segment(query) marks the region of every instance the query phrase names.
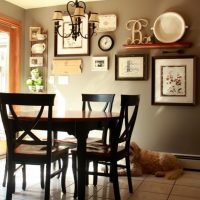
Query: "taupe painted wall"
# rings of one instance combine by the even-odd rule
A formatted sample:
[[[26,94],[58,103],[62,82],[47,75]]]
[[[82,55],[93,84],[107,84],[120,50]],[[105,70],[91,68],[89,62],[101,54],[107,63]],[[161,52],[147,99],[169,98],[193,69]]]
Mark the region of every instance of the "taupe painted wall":
[[[81,93],[85,92],[90,93],[115,93],[116,95],[114,106],[114,111],[119,111],[120,107],[120,94],[141,94],[141,100],[138,117],[134,131],[133,139],[144,148],[172,152],[188,154],[200,154],[200,122],[199,118],[200,114],[200,108],[199,104],[193,107],[185,106],[151,106],[151,60],[152,56],[162,55],[162,50],[157,49],[147,50],[126,50],[121,47],[131,34],[125,29],[125,25],[128,20],[133,19],[145,18],[149,20],[151,28],[156,18],[165,11],[174,11],[180,13],[184,18],[189,28],[186,32],[183,40],[193,42],[192,48],[186,50],[185,54],[190,54],[199,56],[200,44],[200,27],[199,8],[200,4],[199,0],[146,0],[106,0],[102,2],[87,3],[88,11],[93,10],[102,14],[116,14],[118,22],[117,31],[109,33],[115,39],[115,45],[113,49],[106,53],[101,51],[98,47],[98,38],[103,35],[103,32],[92,38],[91,45],[91,55],[82,57],[83,61],[83,70],[81,75],[69,76],[69,84],[64,86],[56,84],[49,86],[49,92],[56,92],[58,97],[62,97],[65,102],[68,109],[81,109]],[[149,77],[147,81],[115,81],[114,75],[115,71],[115,54],[126,53],[145,53],[149,55],[148,73]],[[63,10],[64,6],[53,7],[38,9],[27,10],[25,14],[25,61],[24,70],[27,71],[29,58],[29,51],[28,30],[29,26],[42,26],[49,33],[48,41],[49,71],[50,71],[52,59],[54,58],[54,36],[53,23],[51,20],[52,14],[54,10]],[[109,56],[109,72],[91,72],[91,58],[96,55],[103,56]],[[197,80],[199,87],[199,71],[198,69]],[[57,97],[57,105],[59,108],[59,102]],[[199,65],[199,60],[197,64],[197,70]]]

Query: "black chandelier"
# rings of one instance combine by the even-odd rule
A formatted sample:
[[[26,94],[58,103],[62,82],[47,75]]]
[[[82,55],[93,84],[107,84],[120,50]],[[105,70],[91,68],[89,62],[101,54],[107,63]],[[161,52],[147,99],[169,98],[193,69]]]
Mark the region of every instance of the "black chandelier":
[[[86,4],[82,1],[75,0],[75,2],[73,1],[69,1],[66,6],[66,10],[64,12],[60,11],[54,11],[53,18],[53,19],[55,22],[55,32],[60,36],[63,38],[65,38],[72,37],[76,42],[77,37],[81,36],[83,38],[87,39],[93,36],[93,35],[96,31],[97,26],[96,25],[98,22],[98,14],[96,13],[91,13],[90,11],[89,16],[88,24],[90,31],[90,36],[89,34],[83,35],[82,31],[81,30],[81,25],[83,22],[83,18],[85,17],[86,11]],[[71,26],[70,31],[70,33],[65,33],[61,34],[60,30],[61,24],[60,26],[59,21],[63,21],[64,16],[66,16],[66,15],[70,17],[70,21],[69,25]]]

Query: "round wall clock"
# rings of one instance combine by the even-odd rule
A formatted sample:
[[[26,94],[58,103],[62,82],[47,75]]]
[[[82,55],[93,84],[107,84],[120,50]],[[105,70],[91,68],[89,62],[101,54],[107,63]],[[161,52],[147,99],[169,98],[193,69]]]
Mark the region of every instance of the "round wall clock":
[[[114,45],[114,41],[112,37],[108,35],[104,35],[100,37],[98,43],[99,48],[103,51],[107,51],[111,50]]]

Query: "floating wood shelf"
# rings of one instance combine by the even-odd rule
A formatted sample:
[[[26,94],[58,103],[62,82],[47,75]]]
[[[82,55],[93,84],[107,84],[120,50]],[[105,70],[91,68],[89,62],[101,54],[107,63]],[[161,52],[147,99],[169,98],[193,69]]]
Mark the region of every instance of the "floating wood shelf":
[[[152,48],[157,49],[172,48],[188,48],[192,46],[192,43],[190,42],[177,42],[173,43],[160,43],[138,44],[125,44],[122,46],[128,49],[154,49]]]

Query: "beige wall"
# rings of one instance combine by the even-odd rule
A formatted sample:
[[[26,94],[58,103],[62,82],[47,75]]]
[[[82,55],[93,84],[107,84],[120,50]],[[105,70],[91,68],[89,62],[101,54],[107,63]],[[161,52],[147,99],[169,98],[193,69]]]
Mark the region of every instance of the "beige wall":
[[[98,47],[98,38],[104,34],[100,33],[96,36],[92,38],[91,45],[91,56],[77,57],[83,59],[83,71],[81,75],[77,75],[69,76],[69,85],[49,85],[48,91],[57,93],[57,108],[60,105],[58,99],[62,96],[68,109],[77,109],[81,108],[81,93],[85,92],[90,93],[115,93],[116,95],[114,106],[114,111],[119,111],[120,107],[120,94],[141,94],[141,100],[138,117],[134,131],[133,139],[143,147],[156,150],[188,154],[200,154],[199,142],[200,140],[200,122],[199,124],[200,109],[199,104],[194,107],[184,106],[151,106],[151,60],[152,56],[162,55],[162,50],[158,49],[144,50],[125,50],[122,46],[131,34],[125,29],[125,25],[128,20],[133,19],[145,18],[149,20],[151,28],[156,18],[165,11],[174,11],[180,13],[184,18],[189,28],[186,32],[183,40],[193,42],[192,48],[186,50],[184,54],[190,54],[199,56],[200,36],[200,27],[199,8],[200,4],[199,0],[137,0],[106,0],[101,2],[87,3],[88,10],[93,10],[103,14],[116,14],[118,23],[117,31],[109,33],[114,39],[115,43],[114,48],[108,52],[102,52]],[[148,73],[149,77],[147,81],[115,81],[114,75],[115,71],[115,55],[120,53],[144,53],[149,55]],[[52,60],[54,57],[54,34],[53,23],[51,19],[53,11],[56,10],[64,9],[64,6],[53,7],[38,9],[27,10],[25,16],[25,71],[27,71],[29,57],[28,26],[41,26],[49,32],[48,42],[49,70],[50,71]],[[91,72],[91,58],[96,55],[101,56],[109,56],[109,72]],[[198,77],[197,79],[197,85],[199,85]],[[200,65],[198,61],[197,68]]]

